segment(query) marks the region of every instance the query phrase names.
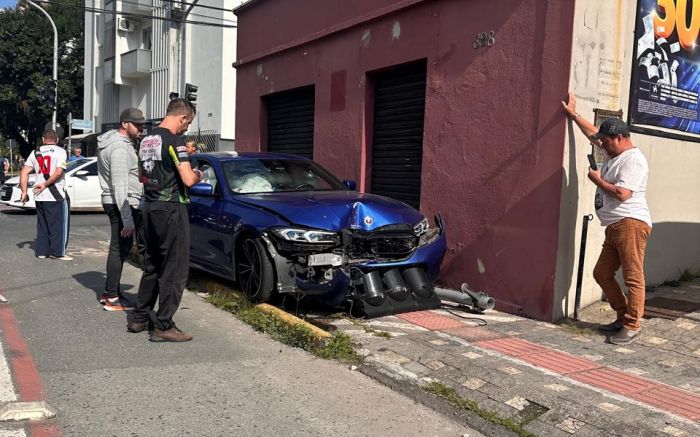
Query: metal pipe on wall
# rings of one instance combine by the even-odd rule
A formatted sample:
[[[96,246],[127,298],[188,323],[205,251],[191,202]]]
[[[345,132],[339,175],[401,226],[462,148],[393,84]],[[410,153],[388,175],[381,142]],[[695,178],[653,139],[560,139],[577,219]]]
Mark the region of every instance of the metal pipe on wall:
[[[587,237],[588,222],[594,219],[592,214],[583,215],[583,221],[581,237],[579,259],[576,287],[574,313],[574,320],[579,320],[579,315],[581,295],[582,280],[585,256],[585,249]]]

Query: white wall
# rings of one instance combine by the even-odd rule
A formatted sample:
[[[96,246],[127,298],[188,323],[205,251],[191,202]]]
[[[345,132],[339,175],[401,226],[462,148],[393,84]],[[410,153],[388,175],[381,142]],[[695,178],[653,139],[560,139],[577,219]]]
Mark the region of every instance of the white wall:
[[[645,272],[647,286],[658,285],[666,280],[677,279],[684,270],[700,271],[700,207],[696,187],[700,187],[700,173],[695,169],[700,161],[700,143],[690,142],[632,133],[632,141],[646,155],[650,168],[647,196],[654,225],[646,253]],[[570,87],[577,97],[577,111],[592,122],[595,108],[624,111],[623,119],[627,120],[632,63],[636,0],[578,0],[576,4],[572,53]],[[573,310],[583,214],[594,214],[594,220],[590,222],[586,249],[581,303],[583,307],[601,298],[602,293],[591,275],[604,239],[604,231],[595,215],[593,204],[595,187],[587,178],[587,154],[592,151],[589,142],[576,126],[569,123],[563,164],[564,172],[555,293],[555,318],[572,314]]]

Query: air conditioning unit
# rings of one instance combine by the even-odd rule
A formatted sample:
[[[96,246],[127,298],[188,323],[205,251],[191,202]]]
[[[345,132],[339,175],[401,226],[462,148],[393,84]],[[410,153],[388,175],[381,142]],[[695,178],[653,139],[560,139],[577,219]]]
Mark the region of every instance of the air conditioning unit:
[[[125,18],[119,17],[117,26],[119,31],[130,32],[132,32],[134,28],[134,23],[131,21]]]

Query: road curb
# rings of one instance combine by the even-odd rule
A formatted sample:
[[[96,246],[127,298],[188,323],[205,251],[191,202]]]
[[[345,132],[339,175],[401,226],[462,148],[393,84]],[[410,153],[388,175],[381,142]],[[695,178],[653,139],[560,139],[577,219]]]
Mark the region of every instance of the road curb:
[[[332,334],[277,307],[264,303],[255,305],[255,308],[264,313],[274,316],[287,326],[291,327],[302,326],[309,330],[311,336],[319,343],[324,343],[332,337]],[[206,278],[191,278],[188,285],[200,291],[211,294],[216,291],[223,291],[241,295],[240,291],[218,281]]]

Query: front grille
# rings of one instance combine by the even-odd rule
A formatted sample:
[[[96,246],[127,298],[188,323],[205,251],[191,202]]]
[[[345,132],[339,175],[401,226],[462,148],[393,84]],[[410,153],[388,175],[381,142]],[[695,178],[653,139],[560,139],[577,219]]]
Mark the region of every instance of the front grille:
[[[371,232],[347,231],[345,235],[346,247],[349,253],[352,257],[363,258],[367,257],[372,258],[378,257],[385,258],[405,258],[413,252],[418,244],[418,237],[413,234],[411,228],[399,229],[394,225],[392,230],[382,229]]]

